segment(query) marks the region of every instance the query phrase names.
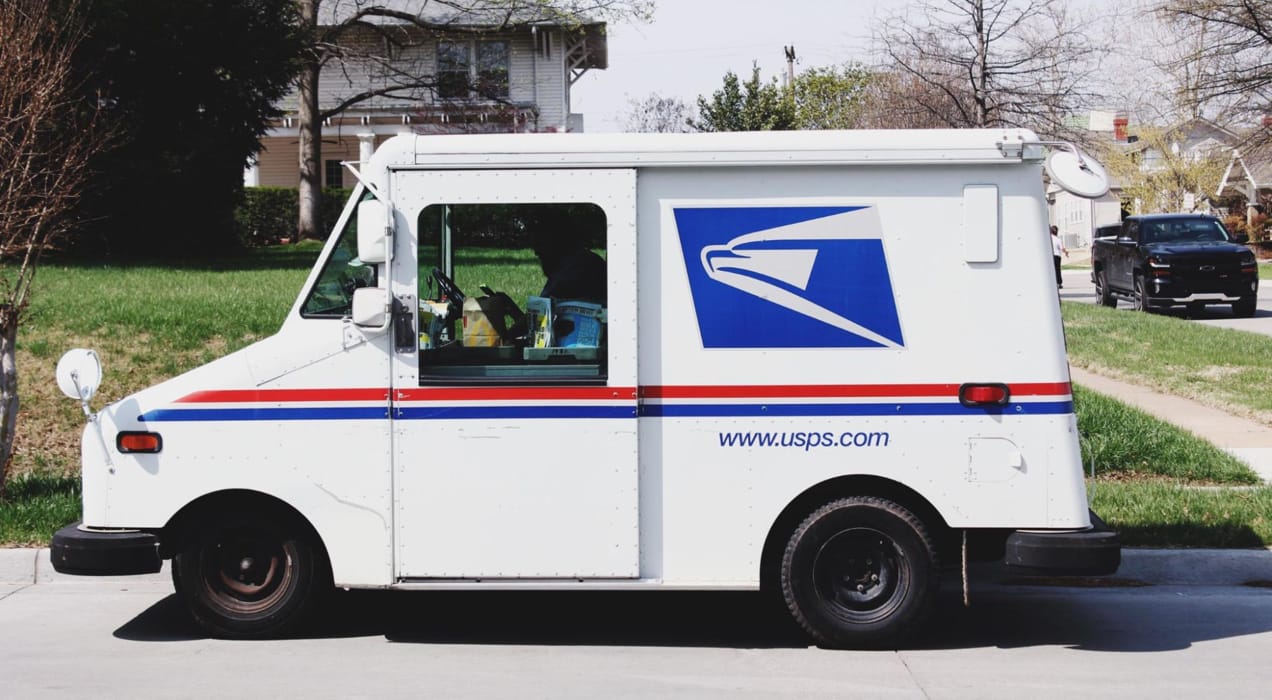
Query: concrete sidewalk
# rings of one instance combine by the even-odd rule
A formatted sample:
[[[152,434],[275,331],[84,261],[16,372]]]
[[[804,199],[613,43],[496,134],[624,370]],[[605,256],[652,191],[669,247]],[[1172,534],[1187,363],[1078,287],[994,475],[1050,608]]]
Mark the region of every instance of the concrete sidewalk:
[[[1225,450],[1245,462],[1267,482],[1272,482],[1272,428],[1260,423],[1236,416],[1180,397],[1162,393],[1137,385],[1113,379],[1071,366],[1070,371],[1072,380],[1083,387],[1107,395],[1138,408],[1154,416],[1185,429]]]
[[[1237,586],[1254,584],[1261,585],[1272,584],[1272,549],[1159,549],[1125,548],[1122,563],[1115,579],[1121,581],[1135,581],[1157,585]],[[156,574],[115,577],[84,577],[59,574],[52,569],[48,549],[25,548],[21,549],[0,549],[0,586],[108,584],[129,589],[153,588],[171,590],[169,562],[165,562],[163,571]]]

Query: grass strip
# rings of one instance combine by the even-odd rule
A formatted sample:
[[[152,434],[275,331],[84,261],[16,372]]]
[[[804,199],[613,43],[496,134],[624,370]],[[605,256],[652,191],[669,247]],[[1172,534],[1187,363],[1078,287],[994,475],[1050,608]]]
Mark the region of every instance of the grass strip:
[[[1272,336],[1209,326],[1170,316],[1107,308],[1090,304],[1063,302],[1062,306],[1069,357],[1073,365],[1194,400],[1221,410],[1272,425],[1272,393],[1266,390],[1272,383]]]
[[[1074,398],[1084,467],[1089,473],[1093,464],[1096,478],[1110,476],[1121,479],[1132,479],[1142,475],[1168,477],[1185,483],[1250,485],[1260,483],[1260,478],[1246,464],[1207,441],[1129,405],[1094,391],[1074,386]]]
[[[1087,483],[1092,507],[1110,526],[1121,534],[1123,544],[1162,547],[1209,547],[1224,548],[1257,547],[1272,544],[1272,487],[1238,488],[1200,488],[1166,480],[1115,481],[1098,478]]]
[[[80,482],[78,478],[59,476],[26,474],[10,480],[0,498],[0,546],[47,546],[53,532],[65,525],[80,519],[81,509],[81,497]]]

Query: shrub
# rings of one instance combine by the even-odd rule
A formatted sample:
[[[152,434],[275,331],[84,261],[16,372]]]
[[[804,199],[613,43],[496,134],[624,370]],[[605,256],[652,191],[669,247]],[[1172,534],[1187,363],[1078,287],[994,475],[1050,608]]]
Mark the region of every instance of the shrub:
[[[244,190],[244,203],[235,211],[235,221],[239,239],[244,246],[255,247],[294,241],[298,216],[298,188],[270,187],[251,187]],[[321,208],[323,225],[328,228],[334,225],[352,190],[332,188],[323,190]]]

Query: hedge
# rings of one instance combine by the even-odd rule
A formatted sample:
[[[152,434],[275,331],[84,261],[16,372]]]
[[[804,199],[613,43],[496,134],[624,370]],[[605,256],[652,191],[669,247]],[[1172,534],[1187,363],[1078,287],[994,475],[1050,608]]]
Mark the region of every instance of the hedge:
[[[294,241],[298,217],[298,189],[281,187],[249,187],[244,189],[244,202],[235,210],[235,221],[239,239],[244,246],[254,247]],[[334,225],[351,193],[350,189],[329,188],[322,191],[321,215],[323,224],[328,230]]]

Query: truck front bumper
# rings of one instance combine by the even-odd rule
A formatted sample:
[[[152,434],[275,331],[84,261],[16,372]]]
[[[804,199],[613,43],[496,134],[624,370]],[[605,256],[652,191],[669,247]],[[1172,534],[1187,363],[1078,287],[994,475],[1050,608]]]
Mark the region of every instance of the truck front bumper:
[[[129,575],[155,573],[160,571],[162,563],[159,553],[159,541],[156,534],[134,530],[97,530],[86,528],[77,522],[60,529],[52,538],[50,550],[53,567],[58,573],[80,575]]]
[[[1070,531],[1017,531],[1009,535],[1006,543],[1005,562],[1011,570],[1022,574],[1064,576],[1101,576],[1115,573],[1120,565],[1121,548],[1119,535],[1106,527],[1102,520],[1092,512],[1093,528]]]

